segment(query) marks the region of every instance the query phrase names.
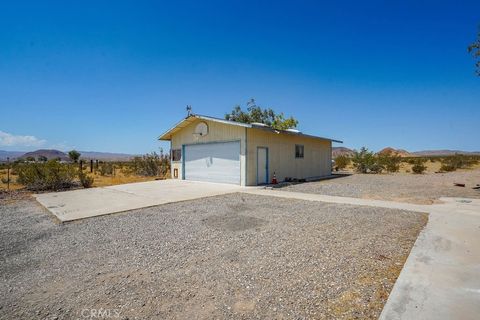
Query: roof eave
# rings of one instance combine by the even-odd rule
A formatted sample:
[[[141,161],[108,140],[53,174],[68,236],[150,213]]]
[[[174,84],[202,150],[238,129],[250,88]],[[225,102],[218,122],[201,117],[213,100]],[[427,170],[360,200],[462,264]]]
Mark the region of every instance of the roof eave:
[[[211,121],[248,128],[252,128],[266,130],[266,131],[282,133],[293,135],[300,136],[317,139],[325,140],[338,143],[343,143],[343,141],[322,137],[316,136],[300,133],[291,132],[284,130],[277,130],[270,127],[257,126],[255,125],[244,123],[227,120],[218,118],[201,115],[192,114],[188,116],[176,124],[171,128],[161,135],[159,136],[158,140],[166,141],[170,141],[173,133],[185,127],[181,125],[187,122],[192,122],[196,119],[200,119],[208,121]]]
[[[176,130],[177,132],[179,127],[182,128],[181,125],[185,122],[189,121],[193,122],[195,120],[189,120],[192,119],[199,119],[208,121],[212,121],[226,124],[250,128],[253,126],[250,124],[242,123],[223,119],[217,118],[201,115],[191,114],[176,124],[171,128],[161,135],[159,136],[158,140],[168,141],[171,140],[171,136]]]

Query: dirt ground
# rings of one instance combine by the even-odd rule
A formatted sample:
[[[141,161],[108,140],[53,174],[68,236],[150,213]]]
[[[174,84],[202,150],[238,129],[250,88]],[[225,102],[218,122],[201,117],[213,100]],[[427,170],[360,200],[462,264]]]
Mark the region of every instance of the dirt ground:
[[[281,190],[339,196],[375,199],[388,200],[421,204],[431,204],[437,202],[440,197],[457,197],[480,198],[480,190],[476,190],[472,189],[476,184],[480,184],[480,169],[471,169],[445,173],[429,173],[420,175],[403,173],[391,174],[355,174],[333,179],[294,185],[283,188]],[[454,186],[454,183],[464,183],[466,187],[460,187]]]
[[[143,209],[64,224],[56,224],[48,212],[31,199],[14,199],[0,203],[0,319],[77,319],[92,318],[92,312],[120,319],[307,319],[354,319],[377,318],[420,231],[428,220],[426,214],[387,209],[300,201],[241,194],[232,194]]]

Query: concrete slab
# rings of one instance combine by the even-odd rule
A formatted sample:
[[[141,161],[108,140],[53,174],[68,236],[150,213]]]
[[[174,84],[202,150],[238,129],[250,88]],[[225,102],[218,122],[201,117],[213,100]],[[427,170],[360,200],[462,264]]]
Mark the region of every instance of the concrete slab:
[[[246,193],[295,199],[392,208],[429,213],[429,220],[426,226],[419,236],[394,286],[380,317],[381,320],[440,319],[478,319],[480,314],[480,199],[452,198],[439,198],[444,204],[426,205],[417,205],[405,203],[387,201],[371,200],[272,190],[250,190]]]
[[[197,182],[170,179],[157,181],[127,184],[100,188],[85,189],[61,192],[38,194],[34,195],[36,199],[62,222],[70,221],[102,215],[121,212],[136,209],[168,203],[190,200],[235,192],[245,189],[239,186],[224,184]]]
[[[422,232],[416,242],[380,316],[382,320],[403,319],[479,319],[480,312],[480,200],[457,198],[441,198],[445,203],[441,205],[432,205],[427,226]]]

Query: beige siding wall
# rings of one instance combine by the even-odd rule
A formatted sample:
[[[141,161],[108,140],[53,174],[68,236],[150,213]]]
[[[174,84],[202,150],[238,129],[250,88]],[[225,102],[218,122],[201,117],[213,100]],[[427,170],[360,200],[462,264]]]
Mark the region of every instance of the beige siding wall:
[[[181,149],[183,144],[196,144],[227,141],[236,141],[240,140],[240,144],[241,152],[240,150],[241,172],[240,174],[241,178],[241,185],[245,185],[245,174],[246,170],[245,151],[245,144],[246,128],[238,126],[228,125],[221,123],[202,120],[197,120],[173,135],[171,142],[171,149]],[[197,140],[195,139],[193,134],[195,130],[196,126],[200,122],[206,122],[209,128],[209,132],[207,136],[201,137]],[[172,162],[172,178],[175,167],[178,170],[178,178],[182,180],[182,161],[177,162]]]
[[[257,185],[257,147],[268,147],[269,177],[270,182],[274,172],[278,181],[283,181],[286,177],[299,178],[311,178],[331,175],[331,141],[285,134],[277,134],[260,129],[248,128],[201,120],[197,120],[171,136],[171,149],[182,149],[182,145],[207,143],[227,141],[240,141],[241,149],[240,153],[241,169],[241,185]],[[196,125],[200,122],[207,122],[209,129],[209,134],[196,140],[193,135]],[[178,169],[178,178],[182,180],[182,161],[172,162],[172,178],[174,174],[174,169]],[[295,144],[304,145],[304,158],[295,158]]]
[[[274,172],[275,172],[278,181],[282,181],[287,177],[308,179],[309,178],[327,176],[331,174],[331,141],[298,136],[292,135],[278,134],[259,129],[247,129],[247,185],[256,185],[257,181],[257,147],[268,147],[269,177],[270,182]],[[295,144],[304,145],[304,158],[295,159]]]

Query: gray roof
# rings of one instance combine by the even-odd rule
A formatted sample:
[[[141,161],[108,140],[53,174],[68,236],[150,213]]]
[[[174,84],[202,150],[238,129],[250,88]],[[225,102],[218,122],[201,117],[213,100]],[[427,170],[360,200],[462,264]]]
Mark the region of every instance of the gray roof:
[[[175,133],[184,128],[190,124],[198,119],[222,123],[229,125],[239,126],[247,128],[252,128],[264,130],[276,133],[292,135],[324,140],[340,143],[344,143],[342,141],[329,138],[305,134],[300,132],[296,132],[285,130],[278,130],[268,126],[261,125],[257,125],[253,123],[244,123],[233,121],[207,116],[202,115],[192,114],[182,120],[175,125],[164,133],[157,139],[162,140],[171,140],[171,136]]]

